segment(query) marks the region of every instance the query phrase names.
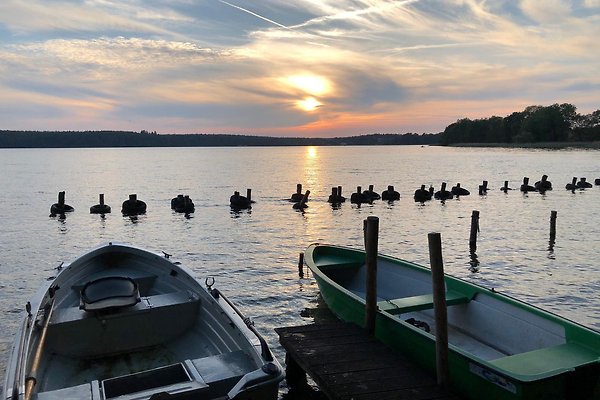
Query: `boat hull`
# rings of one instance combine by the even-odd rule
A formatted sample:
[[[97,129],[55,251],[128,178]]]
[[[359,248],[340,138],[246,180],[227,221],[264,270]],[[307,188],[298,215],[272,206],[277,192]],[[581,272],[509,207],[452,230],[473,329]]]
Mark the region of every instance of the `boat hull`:
[[[277,400],[279,383],[283,378],[283,370],[254,326],[214,285],[214,280],[206,280],[206,286],[201,285],[185,267],[165,256],[126,245],[109,243],[98,247],[67,264],[61,264],[58,275],[43,286],[30,302],[30,313],[25,314],[9,357],[2,400],[38,399],[49,400],[70,398],[82,400],[173,398],[182,399],[249,399],[256,398]]]
[[[498,367],[498,365],[509,365],[510,355],[484,358],[478,357],[450,342],[448,355],[451,385],[453,389],[471,399],[591,399],[600,398],[600,372],[598,347],[600,343],[599,334],[561,318],[481,287],[446,276],[447,290],[460,290],[467,298],[467,302],[474,302],[488,296],[495,302],[506,302],[510,308],[526,316],[530,313],[532,319],[549,319],[548,325],[565,327],[567,334],[572,336],[566,343],[516,354],[511,358],[522,357],[523,363],[531,362],[536,352],[540,353],[537,362],[544,363],[544,352],[557,358],[560,354],[551,355],[551,351],[565,350],[563,357],[571,356],[567,349],[575,348],[581,351],[581,364],[560,373],[532,376]],[[323,299],[332,311],[342,320],[364,326],[365,316],[365,303],[363,293],[345,288],[344,284],[349,284],[350,280],[342,271],[351,269],[364,270],[364,252],[336,246],[310,245],[305,254],[305,259],[317,282]],[[405,313],[403,318],[392,312],[386,312],[380,300],[376,317],[375,336],[393,349],[407,356],[420,366],[434,374],[436,370],[435,353],[435,336],[405,321],[406,317],[420,315],[412,311]],[[429,275],[428,269],[404,261],[379,255],[377,262],[408,269],[413,273],[423,273]],[[466,304],[449,306],[450,316],[457,314],[452,308],[467,308]],[[378,285],[389,286],[389,282],[381,282],[378,277]],[[432,311],[428,309],[421,312],[431,316]],[[584,339],[589,346],[579,346]],[[510,326],[503,329],[510,331]],[[547,363],[553,362],[548,358]]]

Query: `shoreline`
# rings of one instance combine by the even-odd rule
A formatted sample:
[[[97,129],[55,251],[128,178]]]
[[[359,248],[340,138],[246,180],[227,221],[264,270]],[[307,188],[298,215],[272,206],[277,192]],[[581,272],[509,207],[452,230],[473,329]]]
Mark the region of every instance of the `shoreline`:
[[[558,149],[562,150],[571,148],[576,149],[600,149],[600,141],[594,141],[590,142],[546,142],[524,143],[457,143],[446,145],[448,147],[477,147],[500,148],[513,148],[544,149]]]

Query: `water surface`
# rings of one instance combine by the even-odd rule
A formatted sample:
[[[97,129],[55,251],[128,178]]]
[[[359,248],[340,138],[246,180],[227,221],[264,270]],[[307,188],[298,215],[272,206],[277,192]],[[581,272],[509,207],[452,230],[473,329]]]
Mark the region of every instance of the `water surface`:
[[[600,268],[597,261],[600,244],[600,187],[572,193],[563,188],[575,175],[592,181],[600,176],[600,152],[595,150],[566,150],[482,149],[405,146],[381,147],[171,148],[75,149],[28,149],[0,150],[0,203],[3,213],[0,240],[0,372],[5,369],[6,355],[25,303],[42,282],[52,276],[61,261],[70,260],[101,242],[122,241],[155,251],[165,250],[192,270],[199,279],[215,275],[218,288],[231,298],[256,324],[283,361],[283,356],[274,327],[310,323],[318,302],[318,289],[310,273],[300,280],[297,268],[298,255],[313,241],[359,247],[363,244],[362,223],[369,214],[380,217],[380,252],[428,265],[427,232],[441,232],[446,273],[504,292],[600,331]],[[379,193],[391,184],[401,193],[401,199],[392,204],[380,201],[358,207],[348,202],[334,209],[326,201],[333,186],[342,185],[347,198],[359,186],[365,188],[371,183]],[[439,187],[442,181],[450,187],[459,182],[473,194],[445,202],[413,203],[412,194],[422,184]],[[545,194],[499,191],[505,180],[516,189],[526,175],[534,182],[546,173],[556,189]],[[120,215],[120,205],[132,192],[149,205],[147,214],[134,219]],[[479,266],[472,268],[468,242],[472,210],[480,210],[480,232],[477,251]],[[249,187],[256,202],[250,211],[232,212],[228,199],[235,190],[245,193]],[[196,213],[187,217],[170,210],[170,200],[178,194],[189,194],[196,205]],[[304,212],[295,211],[287,200],[299,183],[311,191],[309,206]],[[66,190],[66,202],[76,209],[64,218],[49,217],[49,208],[61,190]],[[89,214],[89,207],[97,203],[100,192],[114,211],[104,217]],[[556,244],[549,250],[549,220],[552,209],[558,212]],[[477,186],[487,179],[490,189],[486,196],[477,195]]]

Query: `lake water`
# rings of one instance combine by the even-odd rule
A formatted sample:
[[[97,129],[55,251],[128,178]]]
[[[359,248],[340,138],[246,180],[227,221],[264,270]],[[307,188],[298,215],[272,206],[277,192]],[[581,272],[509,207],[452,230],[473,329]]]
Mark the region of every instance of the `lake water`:
[[[283,362],[283,355],[274,327],[311,323],[320,305],[317,286],[312,276],[298,277],[297,262],[299,253],[314,242],[363,247],[362,221],[371,214],[380,217],[379,252],[428,265],[427,232],[441,232],[446,273],[504,292],[600,331],[600,186],[573,193],[564,189],[574,176],[585,177],[591,182],[600,177],[600,152],[596,150],[555,150],[495,149],[394,146],[384,147],[169,148],[71,149],[28,149],[0,150],[0,204],[2,208],[2,227],[0,235],[0,372],[4,371],[8,349],[27,300],[63,260],[68,261],[101,242],[122,241],[155,251],[165,250],[193,271],[200,280],[210,275],[216,277],[216,287],[231,298],[256,324]],[[348,202],[335,209],[326,202],[333,186],[342,185],[347,198],[359,186],[365,188],[372,183],[378,193],[393,184],[402,197],[392,205],[381,201],[359,207]],[[415,203],[411,196],[421,184],[438,186],[447,181],[449,189],[459,181],[472,195],[444,202]],[[526,175],[534,182],[546,173],[555,190],[544,194],[499,191],[505,180],[517,190]],[[479,265],[473,269],[468,249],[471,211],[480,210],[480,231],[477,250]],[[132,192],[148,204],[147,214],[134,219],[120,215],[120,205]],[[244,194],[249,187],[256,202],[250,211],[232,212],[228,199],[235,190]],[[190,194],[197,211],[189,218],[170,210],[170,200],[178,194]],[[66,202],[76,209],[64,219],[49,217],[49,209],[59,191],[66,190]],[[287,200],[299,184],[311,191],[309,206],[304,212],[295,211]],[[98,193],[102,193],[114,212],[103,217],[89,214],[89,207],[98,203]],[[558,211],[556,244],[549,250],[550,211]],[[486,196],[479,196],[476,188],[486,179],[490,189]]]

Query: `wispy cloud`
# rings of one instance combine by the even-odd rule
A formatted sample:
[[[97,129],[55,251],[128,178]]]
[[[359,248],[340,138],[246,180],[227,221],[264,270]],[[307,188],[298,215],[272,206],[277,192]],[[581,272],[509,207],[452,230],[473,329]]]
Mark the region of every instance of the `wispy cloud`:
[[[511,112],[532,104],[571,102],[585,112],[600,108],[599,44],[595,38],[600,37],[600,3],[596,0],[538,2],[534,1],[426,0],[299,0],[294,2],[234,0],[115,0],[31,1],[7,0],[0,2],[0,115],[4,129],[149,129],[161,132],[227,132],[298,135],[335,135],[374,132],[438,131],[461,117],[481,117]],[[327,82],[327,90],[310,91],[315,82]]]

